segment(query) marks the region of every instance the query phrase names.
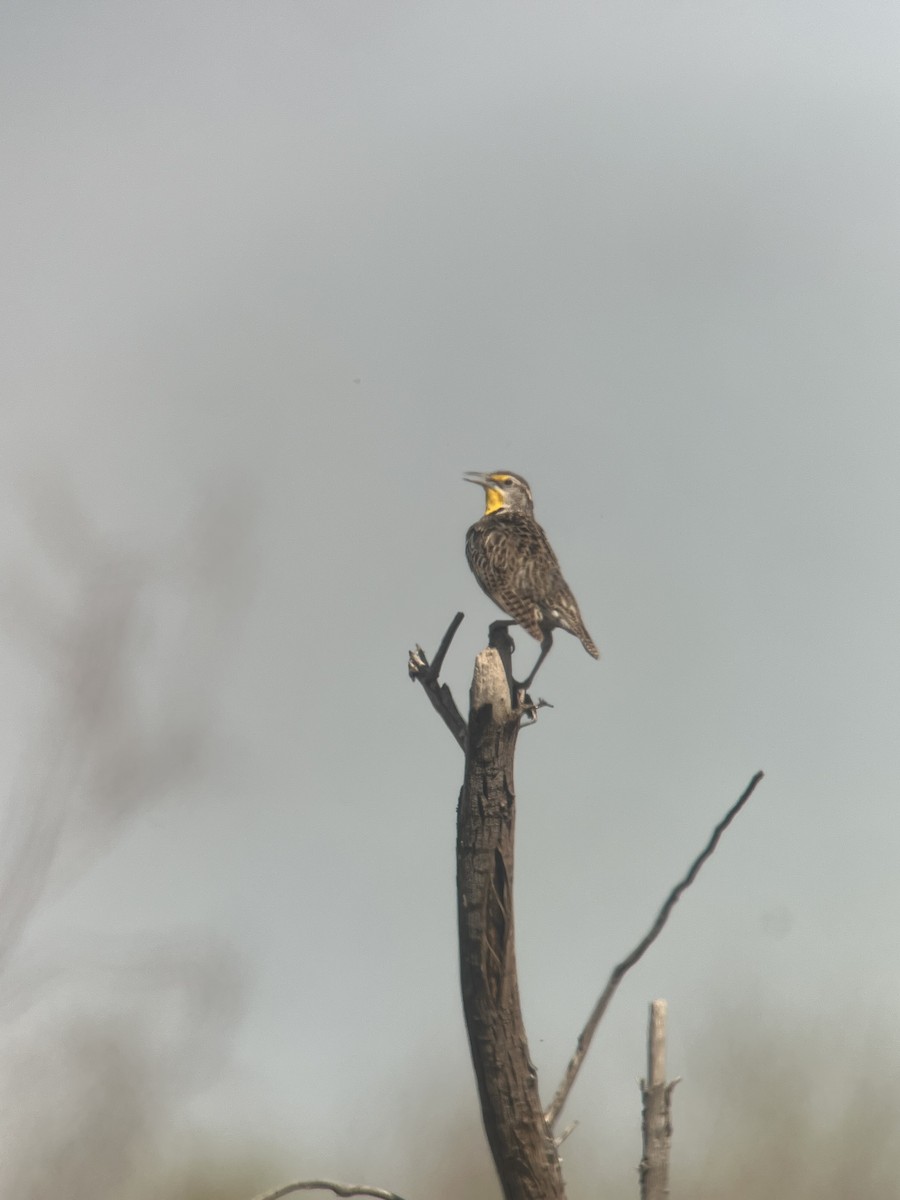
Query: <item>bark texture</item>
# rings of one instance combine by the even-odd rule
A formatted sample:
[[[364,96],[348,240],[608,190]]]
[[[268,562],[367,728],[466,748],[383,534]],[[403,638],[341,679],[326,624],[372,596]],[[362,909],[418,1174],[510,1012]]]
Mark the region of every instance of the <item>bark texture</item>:
[[[497,651],[488,649],[478,656],[472,688],[465,776],[458,809],[457,858],[461,985],[464,1011],[486,1133],[506,1200],[564,1200],[565,1193],[556,1142],[542,1112],[535,1069],[530,1059],[520,1005],[515,958],[512,885],[513,879],[515,803],[513,760],[522,711],[512,711],[507,675]]]

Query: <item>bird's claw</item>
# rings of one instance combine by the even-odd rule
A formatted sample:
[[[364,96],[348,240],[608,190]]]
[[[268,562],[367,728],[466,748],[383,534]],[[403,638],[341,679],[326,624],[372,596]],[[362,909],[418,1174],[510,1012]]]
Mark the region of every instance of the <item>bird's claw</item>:
[[[522,685],[517,685],[517,703],[523,717],[528,717],[526,724],[530,725],[536,723],[537,719],[538,709],[545,707],[554,707],[551,703],[540,697],[535,702]]]

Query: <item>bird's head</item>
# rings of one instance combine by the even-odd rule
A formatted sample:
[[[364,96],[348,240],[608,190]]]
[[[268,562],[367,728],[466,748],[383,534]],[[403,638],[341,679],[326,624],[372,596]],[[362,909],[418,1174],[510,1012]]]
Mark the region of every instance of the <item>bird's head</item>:
[[[514,510],[529,513],[533,513],[533,502],[530,487],[523,477],[507,471],[498,471],[487,474],[470,471],[463,476],[465,480],[482,486],[485,490],[485,516],[503,510]]]

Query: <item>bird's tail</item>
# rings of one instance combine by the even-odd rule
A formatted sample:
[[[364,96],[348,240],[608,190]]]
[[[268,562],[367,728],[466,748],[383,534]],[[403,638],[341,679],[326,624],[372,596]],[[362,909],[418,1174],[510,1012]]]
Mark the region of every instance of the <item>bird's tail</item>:
[[[586,651],[596,659],[600,659],[600,652],[585,629],[580,635],[580,639]]]

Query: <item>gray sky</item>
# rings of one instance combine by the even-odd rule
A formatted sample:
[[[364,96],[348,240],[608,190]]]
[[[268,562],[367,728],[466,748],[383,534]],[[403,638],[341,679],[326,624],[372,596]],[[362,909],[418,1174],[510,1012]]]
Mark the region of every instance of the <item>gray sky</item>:
[[[467,571],[462,540],[481,503],[461,472],[508,467],[524,474],[603,659],[559,635],[536,689],[555,704],[519,741],[516,897],[521,984],[533,1054],[548,1099],[609,968],[637,939],[716,821],[759,767],[767,779],[648,957],[625,984],[568,1106],[588,1141],[623,1135],[623,1171],[633,1166],[646,1002],[668,997],[683,1136],[703,1134],[690,1068],[720,1007],[748,1000],[760,1011],[873,1021],[897,990],[900,571],[896,562],[900,281],[900,15],[891,5],[328,3],[7,3],[0,19],[3,436],[0,451],[7,572],[38,571],[30,496],[40,495],[65,559],[70,520],[137,550],[172,544],[205,498],[230,493],[241,614],[201,669],[215,670],[214,743],[207,770],[145,812],[31,927],[29,950],[168,935],[230,946],[247,974],[233,1068],[196,1102],[209,1127],[302,1136],[323,1155],[315,1170],[340,1176],[355,1144],[378,1138],[382,1097],[420,1094],[426,1069],[474,1104],[456,981],[453,853],[461,755],[406,675],[406,652],[417,640],[432,652],[456,609],[467,613],[444,672],[461,704],[493,610]],[[5,792],[15,790],[25,742],[55,686],[20,650],[23,628],[9,620],[2,648],[12,695],[0,708]],[[388,1146],[368,1160],[375,1181],[399,1187]],[[517,639],[528,666],[538,647]]]

